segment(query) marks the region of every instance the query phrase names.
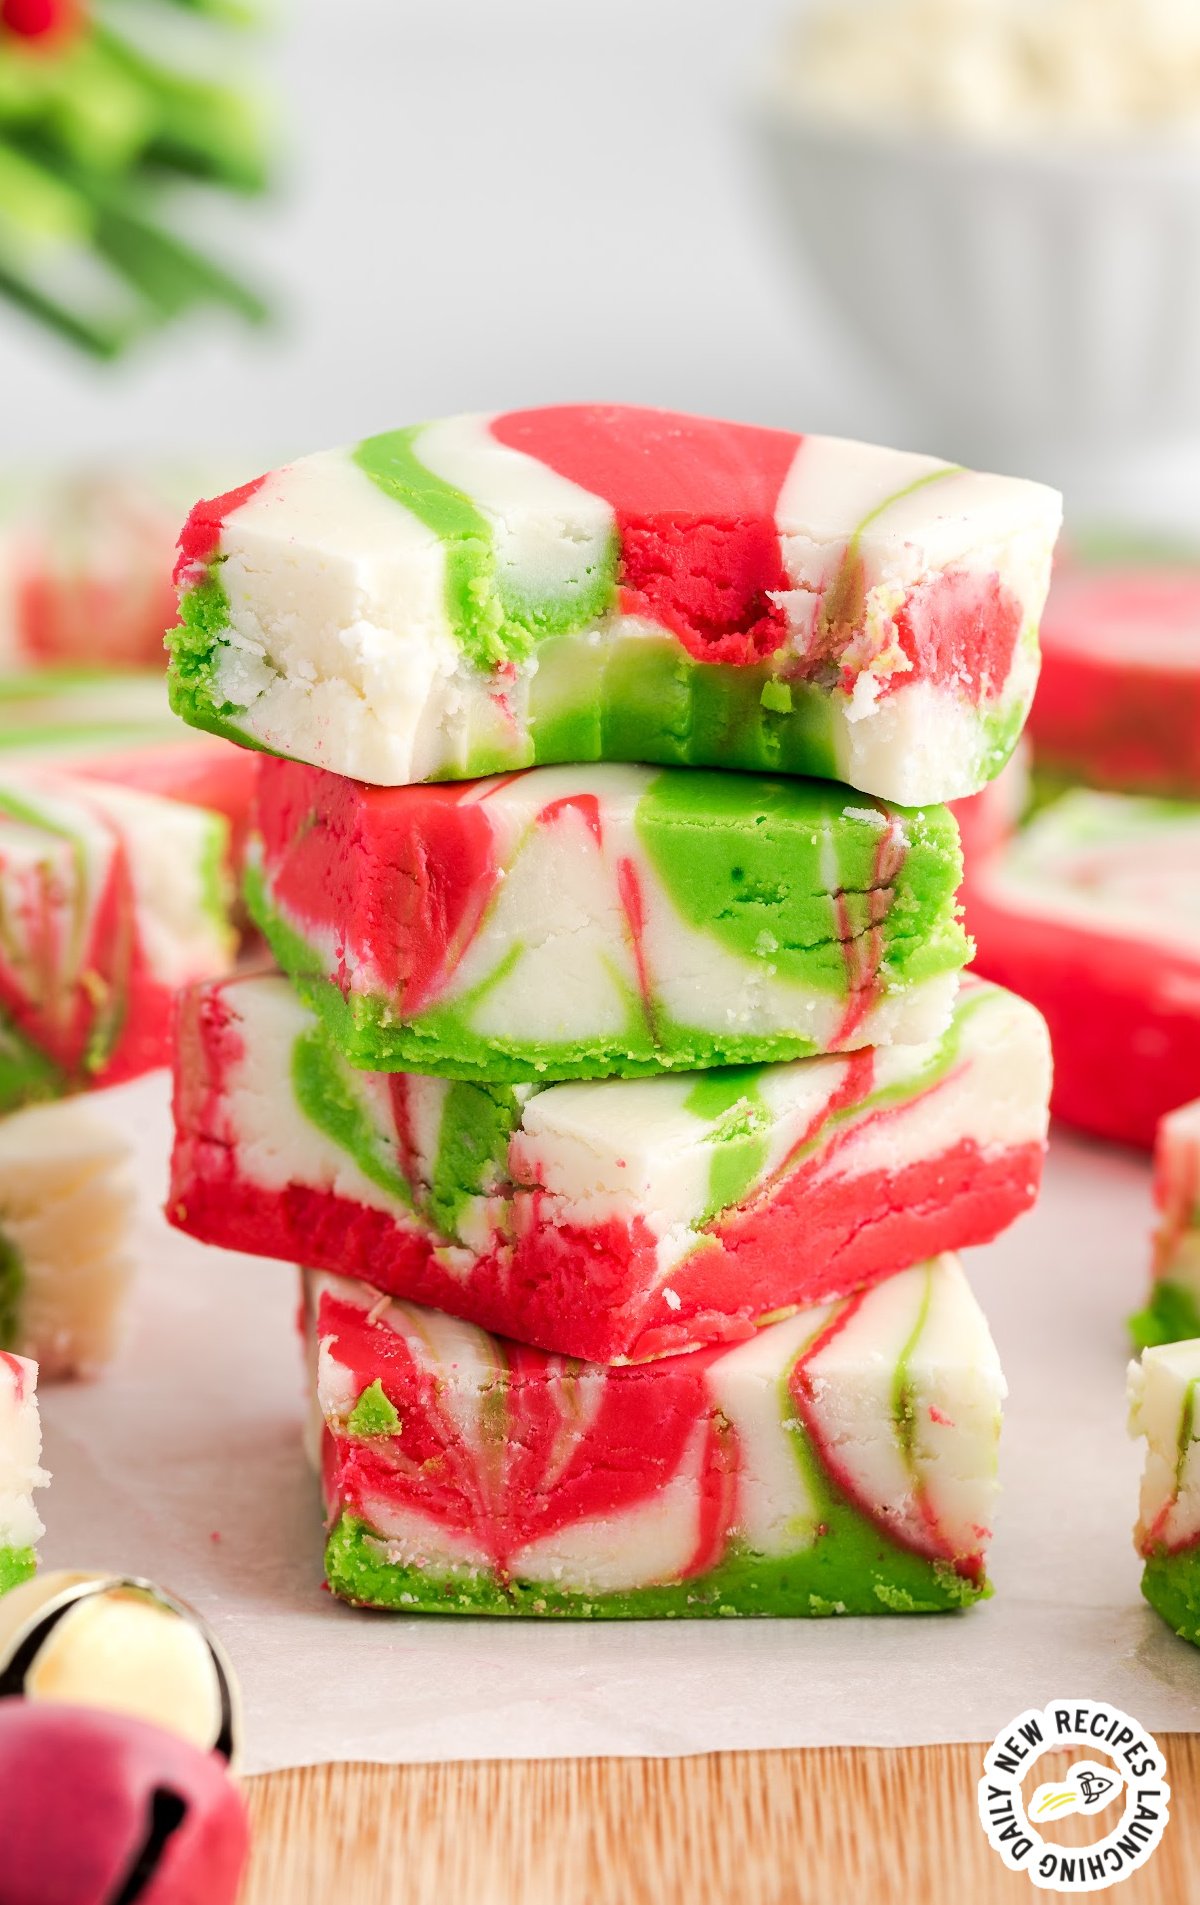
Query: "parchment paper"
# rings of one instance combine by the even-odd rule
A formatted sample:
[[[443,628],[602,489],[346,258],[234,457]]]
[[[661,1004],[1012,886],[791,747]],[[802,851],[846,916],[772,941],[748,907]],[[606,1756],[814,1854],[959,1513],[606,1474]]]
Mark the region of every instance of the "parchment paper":
[[[159,1075],[105,1096],[111,1115],[138,1135],[144,1191],[130,1337],[122,1359],[96,1383],[43,1389],[46,1459],[55,1479],[42,1498],[45,1563],[119,1568],[152,1576],[199,1605],[225,1639],[245,1695],[247,1772],[339,1758],[390,1760],[676,1753],[837,1743],[883,1745],[991,1738],[1021,1710],[1062,1695],[1108,1698],[1155,1731],[1200,1727],[1200,1653],[1172,1636],[1142,1604],[1130,1536],[1141,1456],[1124,1429],[1125,1313],[1143,1299],[1150,1217],[1149,1170],[1143,1161],[1056,1133],[1041,1206],[997,1244],[971,1254],[967,1264],[993,1327],[1011,1386],[1002,1463],[1004,1490],[993,1553],[994,1600],[965,1614],[864,1620],[540,1624],[354,1613],[322,1592],[318,1493],[299,1446],[303,1396],[292,1268],[209,1250],[171,1231],[160,1216],[169,1125],[166,1081]]]

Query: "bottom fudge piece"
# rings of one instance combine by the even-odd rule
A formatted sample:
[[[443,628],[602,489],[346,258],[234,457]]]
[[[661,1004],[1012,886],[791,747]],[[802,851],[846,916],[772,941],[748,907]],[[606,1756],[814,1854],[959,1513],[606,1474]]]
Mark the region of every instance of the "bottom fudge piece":
[[[70,1100],[57,1104],[30,1106],[0,1121],[0,1346],[36,1359],[43,1379],[87,1373],[105,1365],[115,1350],[121,1306],[133,1266],[127,1239],[135,1205],[130,1146],[96,1105]]]
[[[0,1350],[0,1594],[32,1575],[35,1567],[35,1545],[44,1529],[33,1503],[34,1490],[47,1484],[50,1478],[40,1466],[41,1445],[40,1424],[36,1396],[37,1364]]]
[[[1067,794],[1039,813],[1010,846],[969,870],[964,892],[968,928],[978,941],[977,971],[1027,997],[1046,1016],[1054,1053],[1053,1112],[1067,1123],[1098,1136],[1150,1148],[1160,1116],[1200,1094],[1200,806],[1078,790]]]
[[[1171,1627],[1191,1642],[1200,1645],[1200,1375],[1200,1339],[1150,1347],[1129,1370],[1130,1431],[1147,1442],[1135,1542],[1144,1560],[1142,1591],[1148,1601]]]
[[[306,1307],[315,1339],[329,1536],[325,1564],[331,1590],[353,1603],[412,1611],[607,1617],[927,1612],[965,1606],[989,1592],[985,1576],[1004,1385],[996,1350],[957,1260],[949,1255],[901,1273],[863,1294],[797,1313],[738,1345],[618,1369],[580,1363],[514,1344],[436,1312],[378,1298],[360,1285],[308,1272]]]
[[[1040,1179],[1049,1078],[1046,1030],[1034,1009],[996,988],[966,982],[941,1040],[697,1075],[507,1087],[351,1070],[283,979],[261,975],[195,989],[179,1013],[171,1220],[206,1242],[331,1270],[552,1351],[604,1363],[651,1358],[709,1341],[750,1337],[758,1320],[846,1292],[939,1252],[989,1241],[1033,1203]]]

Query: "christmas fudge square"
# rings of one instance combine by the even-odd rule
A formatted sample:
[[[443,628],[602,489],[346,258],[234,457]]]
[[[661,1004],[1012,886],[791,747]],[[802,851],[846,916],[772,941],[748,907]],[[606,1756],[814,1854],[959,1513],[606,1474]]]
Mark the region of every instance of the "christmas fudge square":
[[[1154,1238],[1152,1283],[1148,1304],[1130,1322],[1135,1341],[1142,1347],[1200,1336],[1200,1103],[1199,1099],[1181,1107],[1160,1120],[1154,1145],[1154,1197],[1158,1220]]]
[[[159,795],[222,814],[229,824],[231,856],[238,860],[248,827],[257,765],[255,756],[216,737],[183,728],[170,709],[162,673],[70,671],[0,675],[0,771],[46,767]]]
[[[167,1061],[175,988],[229,970],[234,950],[224,870],[229,830],[220,816],[146,793],[45,771],[0,770],[0,1110],[127,1078]]]
[[[1004,1379],[983,1315],[953,1257],[904,1271],[862,1295],[799,1312],[742,1344],[615,1370],[561,1359],[333,1278],[309,1281],[329,1530],[325,1569],[333,1592],[357,1604],[416,1612],[621,1617],[910,1613],[964,1607],[987,1592],[985,1565],[993,1508]]]
[[[494,1080],[582,1078],[761,1061],[935,1036],[944,1030],[969,944],[958,920],[955,897],[962,869],[956,825],[945,809],[904,811],[823,782],[623,765],[548,768],[456,786],[372,787],[306,766],[268,760],[260,778],[249,890],[252,909],[280,964],[322,1014],[350,1062],[371,1070],[413,1070]]]
[[[42,1380],[92,1373],[108,1362],[117,1347],[123,1302],[132,1272],[131,1236],[135,1203],[132,1148],[95,1101],[66,1100],[60,1103],[28,1106],[0,1120],[0,1348],[16,1351],[37,1361]]]
[[[1200,799],[1200,556],[1149,552],[1140,559],[1116,549],[1107,559],[1070,558],[1057,570],[1042,624],[1043,667],[1029,726],[1036,764],[1041,773],[1111,791]]]
[[[1009,845],[968,870],[965,892],[967,926],[978,942],[977,969],[1033,1001],[1047,1016],[1055,1055],[1053,1110],[1063,1121],[1103,1137],[1151,1149],[1160,1117],[1200,1094],[1200,805],[1080,790],[1067,793],[1037,815]]]
[[[1034,1008],[992,986],[964,984],[948,1030],[936,1041],[765,1066],[627,1080],[496,1086],[410,1074],[368,1074],[349,1068],[283,978],[262,975],[193,990],[181,1004],[175,1094],[176,1135],[169,1216],[201,1240],[339,1272],[549,1350],[602,1363],[654,1357],[709,1341],[749,1337],[763,1318],[867,1284],[934,1253],[992,1239],[1034,1201],[1041,1174],[1050,1060],[1044,1025]]]
[[[1148,1601],[1171,1627],[1194,1644],[1200,1644],[1200,1430],[1196,1403],[1200,1388],[1200,1340],[1190,1339],[1148,1348],[1129,1371],[1130,1431],[1147,1443],[1134,1541],[1144,1561],[1142,1591]]]
[[[1059,496],[1037,484],[969,472],[927,456],[654,410],[588,405],[462,417],[394,430],[280,468],[194,510],[182,534],[178,571],[182,622],[171,638],[172,705],[192,724],[377,785],[468,778],[539,764],[610,759],[818,775],[911,806],[967,796],[993,777],[1011,751],[1029,708],[1038,670],[1038,629],[1061,512]]]

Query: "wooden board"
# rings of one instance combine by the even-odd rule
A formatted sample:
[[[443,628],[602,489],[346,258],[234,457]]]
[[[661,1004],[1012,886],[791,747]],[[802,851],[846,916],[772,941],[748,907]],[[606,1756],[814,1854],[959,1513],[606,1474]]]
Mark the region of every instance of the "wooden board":
[[[272,1775],[248,1782],[256,1849],[244,1905],[839,1905],[843,1900],[902,1905],[1027,1905],[1040,1895],[1025,1877],[1007,1873],[983,1837],[974,1805],[983,1747],[957,1745],[897,1750],[831,1748],[654,1760],[585,1760],[390,1767],[339,1764]],[[1164,1840],[1142,1873],[1101,1896],[1117,1905],[1195,1897],[1200,1867],[1200,1734],[1161,1738],[1172,1792],[1171,1819]],[[1059,1770],[1048,1757],[1037,1778],[1053,1778]]]

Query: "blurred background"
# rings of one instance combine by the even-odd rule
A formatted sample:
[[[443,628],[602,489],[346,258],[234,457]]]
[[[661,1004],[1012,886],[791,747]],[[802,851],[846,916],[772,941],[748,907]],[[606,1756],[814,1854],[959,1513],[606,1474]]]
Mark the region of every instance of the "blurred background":
[[[248,328],[229,315],[186,317],[110,365],[97,363],[0,305],[2,453],[8,467],[146,454],[244,473],[287,454],[441,412],[587,397],[623,399],[883,440],[1064,481],[1073,514],[1194,526],[1200,502],[1200,450],[1159,390],[1154,417],[1098,450],[1055,424],[1006,432],[924,387],[878,343],[878,326],[920,238],[904,230],[905,208],[884,207],[884,235],[860,232],[840,139],[801,156],[805,192],[822,200],[815,241],[788,169],[797,162],[779,121],[813,122],[781,50],[795,0],[576,0],[340,0],[281,0],[269,28],[233,38],[224,77],[268,94],[277,120],[278,182],[272,195],[240,204],[210,195],[189,211],[188,230],[266,289],[277,310],[269,328]],[[938,179],[903,176],[900,196],[950,232],[963,209],[937,197],[973,138],[925,98],[899,113],[903,145],[934,143]],[[986,166],[1010,132],[986,47],[957,89],[968,102],[975,86],[988,116]],[[930,281],[917,263],[951,353],[962,351],[961,305],[980,289]],[[918,60],[938,60],[937,1],[895,0],[912,13]],[[1021,205],[1039,206],[1046,186],[1034,170],[1016,182],[1006,239],[1024,258]],[[1116,325],[1117,354],[1166,349],[1155,317],[1143,337],[1135,316]],[[1056,269],[1054,229],[1033,238],[1029,272]],[[1032,374],[1059,375],[1034,338],[1020,345]],[[1005,329],[1008,336],[1039,296],[1061,304],[1042,276]],[[874,313],[869,337],[852,308],[857,286]],[[1116,299],[1142,271],[1136,258],[1116,272]],[[1114,286],[1098,281],[1094,300],[1112,322]],[[889,236],[896,255],[875,268],[872,251]],[[1199,294],[1193,290],[1176,277],[1167,302]],[[1094,373],[1111,390],[1112,368],[1102,358]],[[1047,143],[1018,125],[1018,146]],[[903,322],[928,331],[919,306]]]

